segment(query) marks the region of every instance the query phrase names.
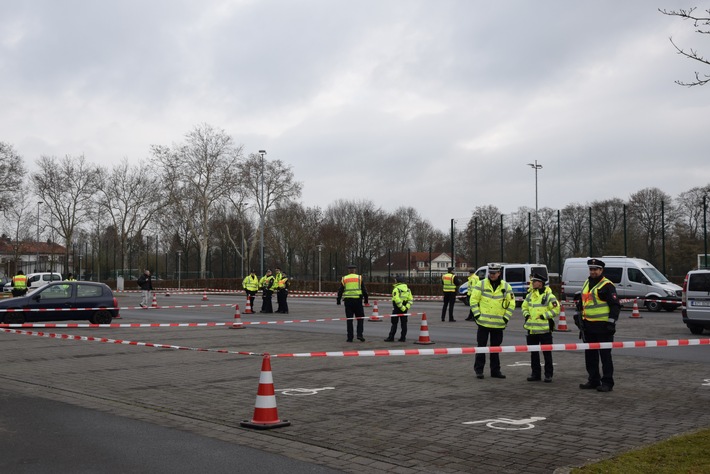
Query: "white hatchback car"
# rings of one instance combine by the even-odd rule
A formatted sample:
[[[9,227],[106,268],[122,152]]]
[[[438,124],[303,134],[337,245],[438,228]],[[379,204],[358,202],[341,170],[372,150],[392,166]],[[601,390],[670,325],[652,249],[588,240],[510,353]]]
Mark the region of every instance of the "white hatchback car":
[[[61,274],[52,272],[42,272],[40,273],[32,273],[27,275],[28,279],[27,284],[29,291],[36,289],[45,285],[53,281],[59,281],[63,280]],[[12,281],[10,281],[3,286],[3,292],[12,292]]]

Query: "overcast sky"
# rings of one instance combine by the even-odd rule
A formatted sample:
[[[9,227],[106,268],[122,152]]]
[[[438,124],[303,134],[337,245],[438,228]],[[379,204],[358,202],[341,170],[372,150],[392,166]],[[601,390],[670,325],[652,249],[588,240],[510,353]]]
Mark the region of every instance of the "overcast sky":
[[[683,88],[673,80],[693,80],[695,70],[709,70],[676,54],[668,38],[710,56],[710,41],[680,19],[659,14],[657,8],[709,8],[708,2],[685,3],[674,0],[578,1],[371,0],[191,1],[0,0],[0,141],[10,142],[32,168],[40,156],[84,155],[92,162],[110,166],[125,157],[134,164],[150,159],[149,145],[178,143],[196,124],[208,123],[229,133],[249,153],[267,149],[267,157],[288,162],[303,185],[303,204],[325,208],[338,199],[368,199],[389,212],[402,205],[414,207],[437,228],[447,231],[451,217],[464,222],[476,206],[494,204],[504,213],[535,206],[535,173],[527,164],[538,160],[539,207],[555,208],[617,197],[625,200],[641,188],[657,187],[674,197],[690,188],[710,184],[709,148],[710,86]]]

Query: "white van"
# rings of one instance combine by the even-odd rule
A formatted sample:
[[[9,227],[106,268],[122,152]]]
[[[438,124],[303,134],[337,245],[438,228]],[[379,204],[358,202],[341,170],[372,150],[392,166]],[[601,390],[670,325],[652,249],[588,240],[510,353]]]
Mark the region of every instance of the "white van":
[[[45,272],[40,273],[32,273],[27,275],[27,286],[29,291],[32,291],[49,283],[52,281],[59,281],[63,280],[61,274],[57,273]],[[12,282],[10,281],[3,286],[3,291],[8,292],[12,292]]]
[[[688,272],[685,278],[682,291],[682,319],[689,329],[691,333],[697,335],[702,334],[704,329],[710,329],[710,270],[706,269],[704,270],[696,270]]]
[[[643,259],[620,256],[603,256],[599,257],[605,264],[603,275],[615,284],[617,293],[620,299],[639,298],[646,298],[644,305],[651,311],[658,311],[662,309],[673,311],[681,305],[681,298],[682,288],[671,282],[658,270],[651,264]],[[573,299],[575,293],[581,292],[584,283],[589,276],[587,261],[590,257],[566,258],[563,269],[561,293],[565,299]],[[671,300],[672,302],[661,303],[653,300]]]
[[[525,297],[529,286],[530,277],[533,272],[543,275],[546,279],[546,283],[549,283],[548,270],[545,264],[522,264],[500,263],[503,268],[502,275],[502,279],[511,285],[516,297]],[[482,280],[488,276],[488,265],[477,268],[475,274]],[[459,295],[466,295],[468,288],[468,284],[464,283],[459,288]]]

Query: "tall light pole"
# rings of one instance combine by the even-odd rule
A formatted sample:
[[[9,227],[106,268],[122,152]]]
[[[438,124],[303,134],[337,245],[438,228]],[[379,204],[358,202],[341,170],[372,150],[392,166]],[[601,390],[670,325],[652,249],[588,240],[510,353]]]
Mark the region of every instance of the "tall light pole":
[[[535,235],[536,257],[535,263],[539,263],[540,232],[539,218],[538,213],[538,170],[544,167],[535,160],[534,164],[530,163],[526,164],[531,167],[535,170],[535,216],[536,226]]]
[[[261,275],[265,274],[264,273],[264,206],[264,155],[266,154],[266,150],[258,150],[261,157],[261,168],[260,183],[261,189],[260,212],[260,267]]]
[[[322,250],[324,246],[323,244],[319,244],[317,245],[319,258],[318,259],[318,292],[321,293],[321,256]]]
[[[177,250],[178,258],[178,290],[182,289],[181,288],[181,258],[182,250]]]
[[[40,271],[39,266],[39,250],[40,228],[40,205],[43,204],[43,201],[38,201],[37,204],[37,230],[36,249],[37,253],[36,258],[36,266],[35,271]]]

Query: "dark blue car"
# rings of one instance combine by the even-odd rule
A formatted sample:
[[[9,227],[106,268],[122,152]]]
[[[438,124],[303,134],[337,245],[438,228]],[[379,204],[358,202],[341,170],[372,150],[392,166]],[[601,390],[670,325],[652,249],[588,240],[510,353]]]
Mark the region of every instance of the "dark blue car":
[[[110,324],[113,318],[119,315],[117,301],[111,289],[103,283],[80,281],[62,281],[50,283],[24,296],[0,300],[0,320],[7,324],[21,324],[27,322],[75,320],[87,320],[95,324]],[[64,311],[18,311],[8,312],[2,310],[11,309],[71,309]],[[91,310],[83,310],[79,308],[96,308]]]

